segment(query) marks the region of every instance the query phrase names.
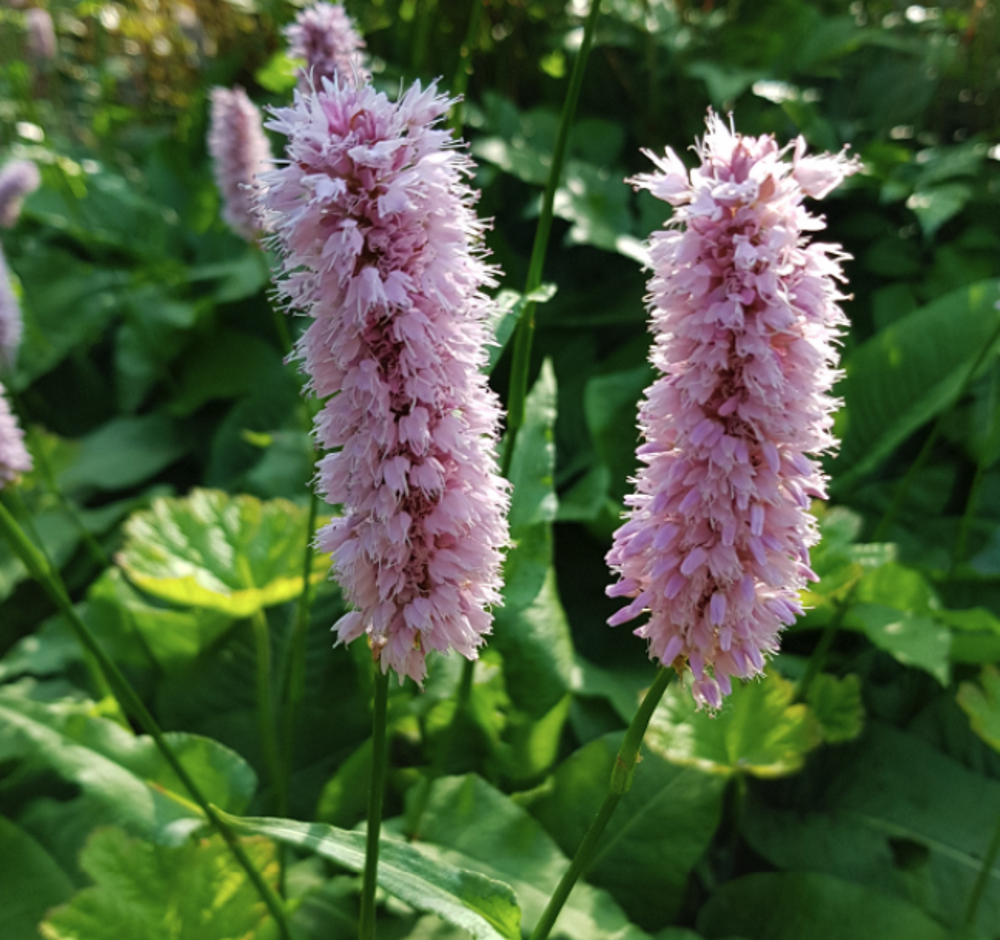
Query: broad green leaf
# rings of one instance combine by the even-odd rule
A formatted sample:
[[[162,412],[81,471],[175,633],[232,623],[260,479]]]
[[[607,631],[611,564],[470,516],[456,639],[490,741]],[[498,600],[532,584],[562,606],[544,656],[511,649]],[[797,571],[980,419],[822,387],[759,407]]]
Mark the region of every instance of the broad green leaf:
[[[949,940],[949,934],[936,922],[906,902],[827,875],[802,872],[753,874],[728,883],[713,894],[699,916],[698,927],[708,940],[738,934],[750,940],[925,940]]]
[[[118,819],[135,829],[165,842],[204,823],[202,815],[149,736],[135,736],[110,720],[91,716],[85,706],[65,704],[50,705],[31,700],[14,686],[0,687],[0,760],[20,759],[33,768],[46,768],[80,787],[88,795],[114,811]],[[168,733],[166,738],[207,799],[240,812],[245,808],[256,787],[255,774],[241,757],[214,741],[186,733]]]
[[[794,773],[802,767],[806,754],[822,740],[816,721],[805,704],[793,704],[794,686],[772,670],[766,677],[748,682],[734,682],[733,691],[718,714],[713,716],[706,711],[697,711],[690,691],[677,683],[671,685],[654,713],[646,738],[649,748],[673,762],[724,776],[740,773],[766,778],[778,777]]]
[[[298,71],[300,66],[305,64],[303,60],[290,58],[285,50],[279,50],[260,68],[255,71],[254,76],[255,81],[263,88],[270,92],[287,96],[296,85],[298,78]]]
[[[607,700],[625,724],[630,723],[634,717],[639,705],[643,691],[650,685],[650,671],[649,667],[630,672],[619,667],[613,670],[599,667],[577,654],[573,676],[573,691],[576,696],[601,697]]]
[[[883,460],[913,432],[952,403],[968,377],[973,364],[985,353],[987,362],[996,350],[986,348],[1000,325],[1000,312],[995,307],[999,282],[995,279],[979,282],[949,294],[905,316],[852,352],[845,364],[846,378],[836,389],[844,398],[841,452],[833,467],[837,487],[848,489]]]
[[[940,605],[931,587],[921,573],[913,569],[891,561],[865,574],[857,589],[856,600],[861,602],[887,605],[898,609],[922,613],[936,610]]]
[[[957,214],[974,195],[974,191],[969,185],[952,182],[913,191],[906,204],[917,216],[924,234],[929,240],[942,225]]]
[[[939,610],[935,612],[935,618],[952,629],[951,660],[956,663],[992,663],[1000,660],[1000,620],[982,606],[964,610]]]
[[[32,519],[33,527],[45,548],[46,554],[57,568],[61,568],[72,556],[80,542],[79,528],[64,510],[59,508],[44,510],[35,514]],[[28,571],[5,539],[0,541],[0,600],[7,598],[19,583],[28,577]]]
[[[280,354],[274,348],[255,336],[241,331],[219,330],[209,343],[200,344],[183,358],[177,378],[177,389],[170,406],[173,413],[180,415],[190,414],[209,401],[239,397],[261,386],[287,381]]]
[[[765,787],[754,788],[740,827],[753,849],[781,869],[824,872],[912,903],[945,925],[958,926],[963,922],[968,899],[995,827],[1000,797],[1000,783],[968,769],[919,738],[873,720],[856,744],[820,751],[803,775]],[[1000,916],[1000,867],[994,867],[987,884],[976,924],[990,936]]]
[[[370,739],[365,742],[344,761],[324,786],[316,810],[316,820],[341,827],[353,825],[365,817],[367,810],[368,792],[372,763],[372,744]]]
[[[220,940],[226,938],[273,940],[278,932],[259,894],[220,836],[203,839],[189,839],[174,848],[134,839],[118,828],[97,829],[83,850],[80,864],[95,884],[78,892],[68,903],[52,911],[40,927],[45,940],[175,940]],[[276,885],[279,870],[274,847],[267,839],[244,839],[243,846],[256,868],[271,885]]]
[[[961,682],[956,698],[959,704],[968,716],[971,726],[978,736],[994,749],[1000,751],[1000,672],[994,665],[984,665],[980,672],[978,684],[969,681]]]
[[[261,609],[297,598],[303,590],[302,559],[307,536],[308,510],[285,500],[261,501],[249,495],[231,496],[220,491],[195,490],[186,498],[155,499],[150,510],[134,514],[125,525],[126,542],[117,560],[131,582],[152,595],[185,606],[202,606],[236,617],[247,617]],[[329,565],[327,557],[317,552],[309,581],[316,584],[326,576]]]
[[[377,879],[383,889],[421,911],[433,913],[466,930],[479,940],[520,940],[520,910],[513,892],[506,884],[475,872],[444,864],[428,856],[412,845],[382,837],[380,844]],[[281,819],[243,818],[223,814],[224,819],[240,834],[263,835],[278,842],[312,852],[356,872],[364,870],[366,833],[342,830],[319,823],[310,824]]]
[[[562,740],[562,732],[571,707],[572,696],[567,694],[557,701],[547,713],[537,715],[532,712],[514,709],[509,710],[503,734],[504,744],[500,750],[506,776],[516,784],[535,780],[552,766],[558,756]]]
[[[176,461],[187,452],[188,446],[179,433],[174,422],[164,415],[147,415],[139,417],[114,418],[81,440],[76,459],[60,477],[60,485],[67,490],[86,490],[95,489],[106,491],[128,488],[144,482]]]
[[[37,926],[48,909],[70,897],[74,890],[72,881],[50,855],[29,835],[10,821],[0,817],[0,936],[16,940],[37,936]]]
[[[550,712],[569,690],[573,657],[572,640],[551,565],[552,549],[552,525],[558,506],[553,480],[555,465],[554,425],[556,416],[556,381],[551,362],[546,360],[526,403],[525,422],[518,435],[511,465],[510,479],[514,486],[510,516],[511,537],[514,543],[505,560],[504,608],[497,610],[493,642],[504,658],[508,692],[514,705],[537,719]]]
[[[933,617],[879,604],[863,603],[851,607],[844,620],[845,626],[863,631],[873,644],[887,652],[903,664],[920,668],[930,673],[944,686],[950,681],[950,658],[951,632]]]
[[[527,933],[533,929],[569,862],[536,820],[506,796],[475,775],[442,778],[435,782],[421,824],[421,848],[425,855],[459,867],[473,869],[511,885],[523,909],[523,928]],[[611,895],[580,881],[570,895],[551,935],[554,939],[585,938],[589,940],[644,940],[649,936],[629,921]]]
[[[529,303],[538,304],[548,302],[556,293],[556,284],[547,283],[542,285],[536,290],[528,294],[522,294],[512,290],[501,290],[495,301],[495,311],[489,324],[495,343],[488,348],[488,362],[485,370],[487,374],[491,374],[511,339],[524,311]]]
[[[190,662],[219,638],[233,624],[233,618],[222,611],[198,607],[179,610],[154,602],[131,586],[118,568],[107,570],[91,587],[88,592],[87,623],[101,633],[113,631],[120,633],[136,632],[143,646],[165,672],[170,673]]]
[[[602,838],[594,864],[588,872],[587,879],[611,892],[632,918],[652,929],[673,921],[680,909],[689,874],[710,843],[721,818],[725,778],[671,763],[647,747],[635,774],[632,787],[616,809],[612,824]],[[576,752],[557,768],[552,780],[528,808],[569,857],[575,853],[607,793],[607,784],[624,734],[615,732],[592,742]]]
[[[828,743],[840,743],[852,740],[860,734],[864,723],[865,712],[861,694],[861,685],[859,677],[852,674],[839,678],[826,673],[819,673],[809,685],[806,697],[807,704],[818,723],[821,735]]]

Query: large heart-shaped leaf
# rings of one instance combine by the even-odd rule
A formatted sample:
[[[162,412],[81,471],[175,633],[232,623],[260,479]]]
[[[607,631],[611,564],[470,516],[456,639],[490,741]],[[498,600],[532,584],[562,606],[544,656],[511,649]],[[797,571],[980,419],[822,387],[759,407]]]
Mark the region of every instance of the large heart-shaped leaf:
[[[849,488],[892,452],[907,436],[955,401],[974,364],[984,356],[993,356],[996,350],[987,348],[1000,326],[1000,311],[995,308],[999,282],[994,279],[973,284],[948,294],[903,317],[852,352],[845,365],[846,378],[837,388],[845,403],[842,420],[840,457],[834,462],[836,487]]]
[[[158,597],[185,606],[201,606],[221,611],[235,617],[247,617],[266,607],[295,599],[303,591],[302,558],[308,535],[308,509],[280,499],[265,502],[248,495],[232,496],[221,491],[195,490],[186,498],[157,498],[149,510],[136,513],[125,523],[126,542],[117,559],[133,584]],[[330,565],[326,556],[314,555],[310,580],[315,583],[324,579]]]
[[[419,910],[433,913],[466,930],[479,940],[520,940],[520,910],[513,892],[508,885],[472,871],[446,864],[429,857],[410,844],[383,838],[380,843],[377,879],[383,889]],[[279,842],[313,852],[353,871],[362,871],[365,863],[365,833],[344,830],[318,823],[311,824],[282,819],[240,818],[223,814],[224,818],[237,832],[253,835],[264,835]]]
[[[202,815],[149,736],[134,736],[113,721],[93,716],[86,707],[73,704],[47,704],[32,700],[17,686],[0,687],[0,760],[20,759],[29,768],[47,768],[80,787],[91,798],[114,811],[115,817],[137,830],[167,841],[205,822]],[[208,738],[173,732],[165,737],[208,800],[241,812],[257,787],[255,773],[240,756]]]
[[[40,928],[46,940],[139,940],[219,940],[223,938],[274,938],[278,934],[260,896],[221,838],[191,839],[174,848],[131,838],[122,829],[108,827],[95,831],[81,854],[81,866],[96,884],[79,891],[68,903],[51,912]],[[275,848],[267,839],[244,839],[243,846],[258,871],[274,886],[279,876]]]
[[[794,773],[803,765],[806,753],[820,742],[821,736],[816,720],[805,704],[793,704],[795,686],[772,671],[763,679],[736,684],[722,710],[716,715],[697,710],[689,690],[675,684],[670,687],[653,715],[646,738],[649,747],[674,762],[725,776],[741,773],[767,778]]]

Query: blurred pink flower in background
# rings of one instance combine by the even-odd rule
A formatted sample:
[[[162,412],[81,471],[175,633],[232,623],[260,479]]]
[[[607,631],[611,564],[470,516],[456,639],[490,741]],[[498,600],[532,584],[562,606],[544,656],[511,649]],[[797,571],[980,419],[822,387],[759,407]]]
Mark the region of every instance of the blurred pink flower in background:
[[[15,364],[23,330],[22,313],[10,281],[10,276],[2,249],[0,249],[0,374],[5,369],[12,369]]]
[[[492,270],[483,262],[482,227],[471,207],[477,195],[465,184],[472,164],[447,131],[437,127],[452,103],[434,89],[413,85],[396,104],[372,88],[334,77],[313,94],[296,93],[295,106],[277,110],[268,126],[288,137],[285,165],[265,176],[264,208],[284,260],[279,289],[290,305],[314,318],[297,346],[313,392],[325,402],[314,427],[319,445],[330,453],[319,462],[319,489],[343,514],[319,532],[318,547],[333,554],[334,573],[354,609],[334,626],[342,643],[367,633],[382,667],[421,682],[426,674],[425,653],[453,649],[472,660],[492,624],[491,606],[500,602],[500,567],[507,540],[508,484],[496,473],[496,442],[501,411],[483,373],[491,303],[481,289],[493,283]]]
[[[24,199],[40,186],[40,175],[37,166],[30,160],[12,160],[0,170],[0,227],[12,228],[19,219]]]
[[[343,82],[351,84],[364,84],[371,78],[364,66],[363,50],[366,46],[351,18],[340,4],[318,3],[300,12],[293,23],[285,28],[284,33],[289,44],[289,56],[306,60],[306,67],[299,72],[299,87],[303,90],[320,87],[322,78],[338,77]]]
[[[32,461],[24,445],[24,435],[9,407],[4,386],[0,382],[0,491],[16,480],[20,474],[29,472],[32,468]]]
[[[835,343],[845,319],[839,307],[842,253],[837,245],[811,243],[804,234],[826,226],[801,205],[805,196],[823,197],[860,166],[843,155],[806,156],[804,140],[782,151],[771,136],[743,137],[710,112],[706,135],[697,150],[702,164],[689,173],[671,149],[661,158],[648,154],[659,170],[630,181],[676,207],[670,222],[651,237],[650,305],[655,343],[650,359],[662,375],[647,391],[640,410],[641,445],[635,495],[628,497],[628,520],[618,531],[606,561],[621,577],[607,592],[633,600],[608,621],[615,626],[648,612],[649,620],[634,632],[648,640],[650,656],[692,674],[697,703],[717,710],[731,689],[731,677],[751,677],[762,672],[765,657],[778,649],[778,632],[801,612],[799,591],[813,575],[808,551],[818,538],[809,498],[825,496],[825,479],[810,454],[821,454],[836,446],[830,431],[836,401],[828,394],[838,375]]]
[[[52,18],[46,10],[35,7],[28,9],[25,13],[25,21],[27,33],[27,50],[30,57],[39,62],[50,61],[55,58],[57,49],[57,41]]]
[[[212,89],[208,148],[213,160],[213,169],[217,187],[223,199],[222,216],[235,232],[248,241],[255,239],[261,232],[261,223],[257,213],[254,191],[257,186],[257,176],[272,165],[272,156],[269,143],[264,132],[261,113],[240,87],[226,89],[217,87]]]

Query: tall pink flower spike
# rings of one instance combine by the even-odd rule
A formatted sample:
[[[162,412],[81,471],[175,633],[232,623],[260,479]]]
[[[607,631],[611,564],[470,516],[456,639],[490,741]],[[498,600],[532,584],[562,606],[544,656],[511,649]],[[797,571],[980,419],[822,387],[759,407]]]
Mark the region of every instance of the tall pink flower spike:
[[[621,578],[607,593],[633,599],[608,621],[615,626],[648,612],[649,620],[634,632],[648,641],[650,657],[693,675],[693,694],[700,706],[719,709],[733,678],[760,675],[766,657],[778,649],[778,633],[802,612],[798,591],[816,577],[809,566],[809,549],[819,538],[809,511],[811,497],[825,498],[825,479],[811,455],[833,449],[831,414],[838,403],[828,394],[838,376],[835,342],[846,319],[839,307],[842,252],[837,245],[810,243],[803,234],[826,226],[801,205],[806,195],[821,199],[861,165],[844,154],[806,157],[804,140],[780,150],[773,137],[745,138],[710,112],[705,137],[697,149],[702,165],[690,172],[671,149],[660,159],[647,152],[659,170],[629,181],[676,207],[672,219],[651,237],[650,306],[655,343],[650,358],[661,375],[647,391],[640,409],[641,464],[626,523],[617,531],[606,561]]]
[[[261,233],[262,225],[257,213],[255,192],[258,174],[271,167],[272,159],[269,142],[264,132],[261,113],[239,86],[232,89],[218,87],[211,89],[210,128],[208,138],[208,148],[213,160],[213,171],[217,187],[223,200],[222,217],[237,234],[251,242]]]
[[[342,514],[318,533],[318,547],[333,554],[334,573],[354,609],[334,625],[341,643],[368,634],[382,669],[423,682],[427,650],[456,651],[473,660],[491,627],[490,607],[500,602],[500,565],[507,540],[508,485],[496,472],[496,443],[501,410],[483,375],[490,303],[481,288],[493,284],[492,271],[483,261],[482,228],[471,207],[477,195],[464,184],[472,164],[447,131],[437,127],[453,102],[415,83],[395,104],[373,89],[334,77],[313,94],[296,93],[294,106],[277,110],[268,126],[288,137],[285,164],[263,178],[265,215],[284,258],[279,290],[289,304],[314,318],[296,348],[314,393],[326,401],[314,427],[319,445],[330,452],[319,463],[319,487],[329,503],[342,505]]]
[[[16,480],[19,475],[28,472],[32,469],[32,460],[24,445],[24,434],[9,406],[4,385],[0,382],[0,491]]]
[[[291,57],[305,59],[307,65],[299,73],[299,87],[303,92],[320,85],[323,78],[339,77],[340,81],[352,84],[365,84],[370,77],[364,67],[363,52],[365,45],[352,20],[342,5],[320,2],[300,12],[293,23],[285,28],[284,34],[289,44],[289,53]]]

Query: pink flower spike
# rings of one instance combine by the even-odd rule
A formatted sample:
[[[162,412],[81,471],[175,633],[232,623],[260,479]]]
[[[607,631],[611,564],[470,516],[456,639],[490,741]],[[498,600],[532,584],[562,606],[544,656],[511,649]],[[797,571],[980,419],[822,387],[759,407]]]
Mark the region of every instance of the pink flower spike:
[[[335,76],[313,93],[296,92],[294,106],[275,110],[269,126],[287,137],[285,162],[263,178],[262,206],[284,265],[278,290],[289,305],[313,318],[295,350],[314,392],[325,401],[315,423],[315,438],[328,455],[319,461],[318,484],[327,501],[343,511],[317,535],[318,547],[333,554],[333,571],[354,610],[335,625],[339,643],[367,634],[381,668],[423,682],[427,651],[454,651],[473,660],[493,622],[489,609],[500,601],[500,566],[508,538],[509,487],[495,469],[500,409],[483,373],[491,303],[483,292],[495,273],[483,262],[482,225],[471,210],[476,194],[465,185],[472,163],[439,123],[453,102],[415,83],[395,104],[372,88]]]
[[[40,176],[37,166],[29,160],[13,160],[0,171],[0,227],[11,228],[16,224],[20,215],[23,200],[40,186]]]
[[[270,167],[272,160],[270,146],[263,130],[261,114],[242,88],[225,89],[217,87],[212,89],[208,148],[213,160],[213,169],[217,187],[223,199],[222,217],[236,233],[248,241],[253,241],[261,232],[262,226],[256,210],[255,193],[259,174]]]
[[[57,48],[57,40],[52,17],[45,9],[34,7],[25,11],[25,21],[27,33],[27,48],[29,56],[38,63],[55,59]]]
[[[0,372],[5,368],[12,369],[15,364],[23,330],[23,322],[20,307],[14,294],[2,249],[0,249]]]
[[[320,2],[299,12],[294,22],[283,30],[289,45],[289,56],[306,60],[306,67],[299,71],[299,89],[305,91],[320,87],[323,78],[339,77],[340,81],[356,85],[366,84],[371,78],[364,66],[363,50],[365,45],[352,20],[342,5]]]
[[[29,472],[32,468],[32,460],[24,445],[24,435],[9,407],[4,386],[0,383],[0,491],[14,482],[21,474]]]
[[[808,550],[819,538],[807,495],[823,495],[826,483],[815,462],[804,456],[833,450],[830,415],[838,403],[828,393],[839,376],[834,342],[845,319],[839,307],[840,246],[809,242],[805,234],[825,226],[801,206],[805,196],[823,197],[861,165],[843,154],[806,157],[804,141],[797,141],[790,161],[771,137],[745,138],[710,112],[705,137],[697,149],[702,164],[687,175],[673,151],[654,161],[659,170],[630,181],[676,207],[666,229],[651,236],[650,308],[655,339],[651,360],[660,373],[641,404],[637,495],[625,501],[631,507],[606,559],[621,580],[609,594],[642,600],[650,618],[634,632],[648,641],[650,656],[693,674],[692,692],[700,707],[718,710],[733,678],[757,676],[778,646],[778,634],[801,610],[799,593],[809,575]],[[643,613],[635,599],[609,621],[617,624]]]

